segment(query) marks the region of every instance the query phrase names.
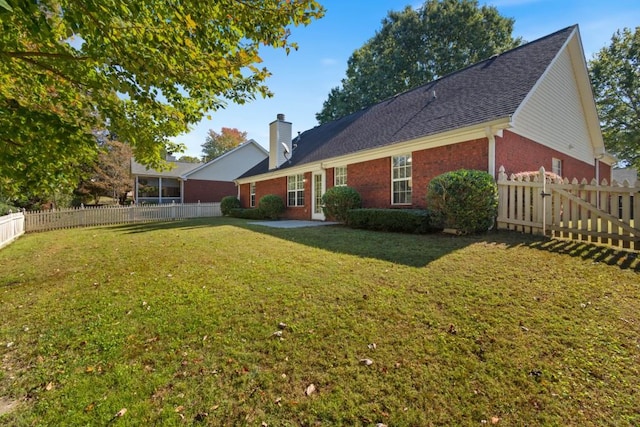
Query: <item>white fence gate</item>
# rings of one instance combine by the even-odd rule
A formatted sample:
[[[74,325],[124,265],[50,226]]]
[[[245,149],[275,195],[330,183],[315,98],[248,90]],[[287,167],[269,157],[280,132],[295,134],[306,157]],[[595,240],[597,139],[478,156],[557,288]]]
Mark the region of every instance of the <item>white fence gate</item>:
[[[1,248],[11,243],[25,232],[25,218],[22,212],[10,213],[7,215],[0,217],[0,248]]]
[[[526,175],[523,177],[507,176],[501,166],[497,183],[499,195],[499,209],[497,223],[499,229],[515,230],[527,233],[547,235],[551,237],[569,239],[611,246],[627,250],[640,251],[640,180],[633,187],[626,181],[620,184],[614,181],[610,184],[604,179],[600,184],[596,181],[557,179],[549,178],[542,167],[533,179]]]

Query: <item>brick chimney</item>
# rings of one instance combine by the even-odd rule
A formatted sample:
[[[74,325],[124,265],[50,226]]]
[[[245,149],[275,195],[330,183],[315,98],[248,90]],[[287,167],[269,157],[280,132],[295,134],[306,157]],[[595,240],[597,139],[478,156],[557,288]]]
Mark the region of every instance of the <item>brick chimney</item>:
[[[270,129],[269,162],[269,169],[271,170],[280,167],[291,155],[292,127],[292,123],[285,121],[285,117],[284,114],[277,114],[276,120],[269,125]],[[288,150],[285,158],[285,148],[283,144],[285,144]]]

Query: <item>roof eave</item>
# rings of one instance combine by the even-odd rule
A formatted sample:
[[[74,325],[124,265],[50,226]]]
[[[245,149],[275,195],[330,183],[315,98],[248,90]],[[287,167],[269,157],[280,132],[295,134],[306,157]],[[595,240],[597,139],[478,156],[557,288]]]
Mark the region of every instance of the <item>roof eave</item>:
[[[288,176],[313,171],[367,161],[391,156],[406,152],[410,152],[458,143],[479,138],[486,138],[488,128],[494,133],[511,127],[511,115],[509,115],[488,121],[431,135],[427,135],[407,141],[399,142],[384,146],[360,151],[344,155],[301,164],[287,168],[274,170],[261,174],[235,179],[236,184],[243,184]]]

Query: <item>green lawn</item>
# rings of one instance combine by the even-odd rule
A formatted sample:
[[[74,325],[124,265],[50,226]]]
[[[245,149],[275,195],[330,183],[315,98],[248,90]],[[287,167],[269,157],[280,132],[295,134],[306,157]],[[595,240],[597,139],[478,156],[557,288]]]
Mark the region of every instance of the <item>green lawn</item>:
[[[510,232],[474,237],[420,236],[370,232],[331,226],[302,229],[276,229],[248,225],[245,221],[220,218],[153,224],[66,230],[24,236],[0,252],[0,414],[0,425],[181,425],[316,426],[385,424],[389,426],[470,425],[640,425],[640,261],[633,255],[571,242],[538,240]],[[308,395],[304,392],[312,383],[316,390]]]

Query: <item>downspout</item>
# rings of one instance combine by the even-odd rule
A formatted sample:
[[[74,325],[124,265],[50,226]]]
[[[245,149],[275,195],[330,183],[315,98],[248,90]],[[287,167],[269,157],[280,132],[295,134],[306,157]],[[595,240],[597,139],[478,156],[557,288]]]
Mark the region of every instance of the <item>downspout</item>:
[[[485,128],[485,133],[487,137],[488,141],[488,173],[496,179],[496,143],[495,136],[490,127]]]

